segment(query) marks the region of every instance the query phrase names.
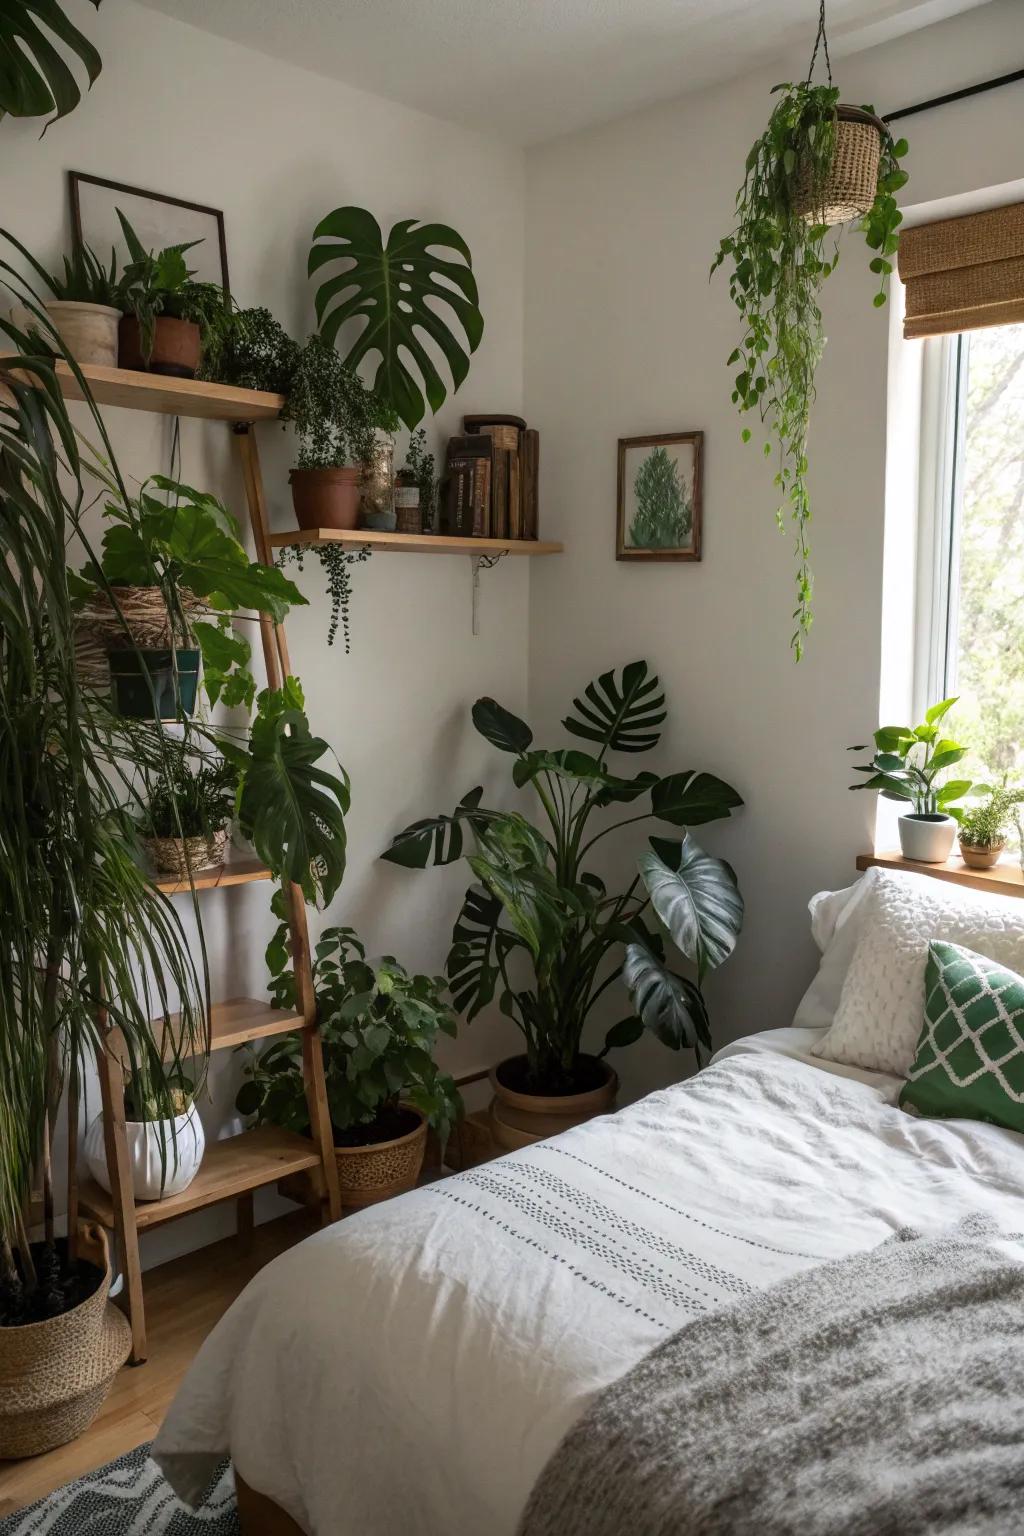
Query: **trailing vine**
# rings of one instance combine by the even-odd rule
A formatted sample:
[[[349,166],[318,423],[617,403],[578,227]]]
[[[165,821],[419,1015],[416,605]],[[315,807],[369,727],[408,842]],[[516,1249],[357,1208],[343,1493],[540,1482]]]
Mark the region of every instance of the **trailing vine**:
[[[806,484],[809,417],[815,394],[815,373],[825,342],[819,299],[820,288],[838,264],[841,224],[832,231],[822,217],[805,211],[822,208],[836,143],[839,90],[806,81],[774,87],[778,99],[765,130],[747,156],[744,181],[736,196],[736,228],[721,241],[711,273],[731,257],[730,294],[744,325],[743,339],[727,359],[735,371],[732,399],[742,414],[755,409],[771,434],[764,444],[765,457],[772,456],[774,438],[779,458],[774,480],[780,499],[775,517],[783,530],[787,509],[795,525],[798,558],[796,626],[790,643],[799,661],[812,621],[812,578],[808,532],[811,510]],[[875,254],[868,265],[881,279],[873,304],[883,306],[902,217],[893,195],[909,179],[898,163],[909,147],[884,129],[874,203],[857,225]],[[744,427],[742,439],[749,442],[752,431]]]
[[[356,550],[350,549],[338,543],[315,545],[314,552],[324,569],[327,579],[327,592],[331,601],[331,614],[328,633],[328,645],[333,646],[340,625],[342,629],[346,656],[350,653],[350,621],[349,608],[352,592],[350,566],[367,561],[372,551],[366,545]],[[279,551],[276,563],[281,567],[293,562],[301,573],[306,550],[300,545],[289,545]]]

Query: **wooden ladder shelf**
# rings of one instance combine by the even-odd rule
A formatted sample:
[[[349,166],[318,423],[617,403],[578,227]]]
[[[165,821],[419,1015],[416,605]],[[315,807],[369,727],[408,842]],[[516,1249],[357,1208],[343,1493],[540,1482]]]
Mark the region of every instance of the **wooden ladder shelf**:
[[[69,1106],[69,1164],[68,1231],[75,1231],[80,1220],[88,1217],[114,1232],[124,1281],[123,1300],[132,1326],[132,1363],[146,1360],[146,1335],[139,1233],[223,1200],[236,1201],[238,1233],[246,1236],[253,1227],[253,1191],[304,1169],[321,1169],[321,1218],[333,1222],[342,1214],[316,1009],[305,906],[299,887],[286,888],[293,963],[297,986],[297,1006],[294,1012],[240,997],[212,1006],[210,1021],[210,1050],[216,1051],[291,1031],[301,1031],[303,1073],[313,1139],[267,1125],[208,1145],[199,1173],[186,1190],[161,1201],[136,1203],[133,1198],[124,1109],[124,1072],[119,1031],[108,1029],[97,1055],[110,1195],[90,1179],[78,1184],[76,1166],[78,1105]],[[273,561],[254,421],[277,417],[283,404],[281,396],[121,370],[87,367],[82,370],[99,404],[230,423],[240,456],[247,505],[258,561],[268,565]],[[232,860],[221,869],[196,874],[192,883],[165,878],[154,882],[167,894],[233,887],[271,878],[270,871],[252,856]],[[284,628],[264,615],[260,627],[269,686],[278,687],[291,670]],[[70,370],[58,368],[68,398],[82,398]]]

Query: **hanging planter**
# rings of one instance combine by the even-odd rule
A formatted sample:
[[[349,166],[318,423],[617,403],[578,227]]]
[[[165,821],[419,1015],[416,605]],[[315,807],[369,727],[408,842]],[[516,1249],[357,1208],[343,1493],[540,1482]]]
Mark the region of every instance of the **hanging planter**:
[[[145,650],[168,650],[192,638],[190,630],[182,634],[183,625],[204,610],[205,603],[187,588],[177,589],[183,619],[172,621],[164,592],[160,586],[134,586],[114,585],[111,590],[113,597],[99,590],[77,611],[75,625],[76,670],[83,685],[106,692],[110,684],[109,654],[116,651]]]
[[[744,181],[736,197],[736,227],[721,241],[711,271],[730,261],[730,294],[742,321],[742,339],[727,361],[736,370],[732,398],[741,413],[756,411],[766,428],[765,456],[779,455],[774,482],[779,498],[776,516],[781,529],[788,513],[795,525],[798,565],[795,628],[790,642],[797,660],[801,658],[812,621],[812,578],[808,532],[811,510],[807,487],[809,417],[815,394],[815,373],[825,342],[820,302],[820,288],[837,266],[842,225],[856,219],[871,251],[870,268],[881,279],[874,306],[883,306],[902,219],[894,195],[909,179],[899,162],[909,149],[905,140],[894,141],[887,124],[868,107],[843,106],[832,83],[822,0],[818,32],[806,81],[775,87],[777,99],[767,126],[747,157]],[[829,84],[811,83],[819,47],[823,47]],[[749,442],[752,432],[744,427],[742,438]]]

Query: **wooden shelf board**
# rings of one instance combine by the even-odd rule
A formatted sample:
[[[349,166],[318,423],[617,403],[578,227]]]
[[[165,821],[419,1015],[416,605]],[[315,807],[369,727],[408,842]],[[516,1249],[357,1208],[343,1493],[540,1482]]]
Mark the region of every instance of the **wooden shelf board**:
[[[249,855],[231,859],[219,868],[196,872],[193,877],[193,887],[187,881],[174,876],[161,876],[154,879],[154,885],[163,893],[171,895],[189,891],[193,888],[201,890],[235,886],[256,881],[266,881],[272,878],[271,871],[254,856]]]
[[[503,554],[519,556],[547,555],[561,553],[564,547],[562,543],[550,541],[457,537],[445,535],[421,535],[358,529],[353,530],[327,529],[312,530],[296,529],[269,534],[269,544],[274,547],[313,546],[320,544],[339,543],[379,550],[446,555],[456,554],[473,556]]]
[[[233,1137],[208,1144],[199,1173],[186,1190],[165,1200],[136,1203],[135,1210],[137,1227],[141,1232],[210,1205],[275,1182],[284,1177],[321,1164],[314,1143],[292,1132],[273,1126],[263,1126]],[[110,1230],[115,1225],[111,1196],[88,1178],[79,1188],[80,1214],[96,1220]]]
[[[292,1010],[277,1008],[254,999],[239,997],[212,1005],[210,1021],[211,1036],[210,1045],[211,1052],[226,1049],[231,1049],[245,1043],[303,1028],[302,1015]],[[174,1053],[175,1031],[180,1028],[180,1015],[174,1013],[170,1018],[163,1059],[171,1059]],[[154,1024],[158,1027],[162,1021],[156,1020]]]
[[[130,409],[215,420],[244,422],[276,418],[284,405],[284,396],[218,384],[95,365],[84,365],[81,369],[97,404]],[[58,363],[56,371],[66,398],[80,401],[83,397],[79,383],[66,363]]]
[[[1016,861],[1005,856],[990,870],[969,869],[958,855],[940,864],[930,864],[908,859],[895,850],[857,856],[856,867],[861,871],[874,867],[904,870],[994,894],[1024,897],[1024,877]]]

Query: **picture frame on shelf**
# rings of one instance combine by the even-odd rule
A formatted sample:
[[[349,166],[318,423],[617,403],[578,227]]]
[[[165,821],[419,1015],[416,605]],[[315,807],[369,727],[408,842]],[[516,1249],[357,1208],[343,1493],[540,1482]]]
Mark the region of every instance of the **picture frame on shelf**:
[[[702,485],[703,431],[686,431],[618,439],[616,538],[616,559],[622,561],[701,561],[702,530]]]
[[[104,260],[113,247],[122,265],[128,256],[116,212],[120,208],[147,251],[192,241],[202,241],[187,253],[187,262],[197,281],[215,283],[230,291],[224,214],[221,210],[187,200],[76,171],[67,172],[73,241],[76,246],[88,245]]]

